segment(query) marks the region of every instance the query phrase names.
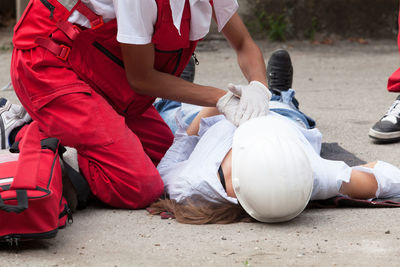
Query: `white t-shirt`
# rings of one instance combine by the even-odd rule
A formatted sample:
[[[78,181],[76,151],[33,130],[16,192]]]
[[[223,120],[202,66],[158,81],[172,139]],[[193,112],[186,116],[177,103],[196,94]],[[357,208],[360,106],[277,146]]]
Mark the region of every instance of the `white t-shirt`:
[[[146,44],[151,43],[155,24],[157,20],[157,5],[155,0],[81,0],[85,4],[97,14],[103,16],[103,20],[106,22],[117,17],[118,29],[117,40],[122,43],[133,44]],[[212,17],[212,8],[208,0],[189,0],[191,11],[191,19],[190,40],[198,40],[206,36],[209,31]],[[237,0],[214,0],[214,7],[219,31],[221,31],[225,25],[237,10],[238,6]],[[174,25],[179,33],[180,27],[185,0],[170,0],[172,14]],[[78,11],[74,11],[68,20],[69,21],[83,26],[89,28],[91,23],[82,15]]]

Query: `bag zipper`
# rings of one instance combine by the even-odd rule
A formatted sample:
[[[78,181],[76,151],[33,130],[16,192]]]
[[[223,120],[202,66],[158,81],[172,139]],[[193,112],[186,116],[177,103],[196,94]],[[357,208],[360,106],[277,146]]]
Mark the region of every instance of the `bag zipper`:
[[[73,219],[72,212],[68,205],[66,204],[64,204],[64,210],[60,213],[59,218],[60,219],[67,215],[68,221],[67,219],[68,223],[68,224],[72,224],[73,223]]]
[[[35,239],[45,239],[52,238],[56,236],[58,231],[58,228],[51,231],[43,233],[27,234],[9,234],[4,236],[0,236],[0,242],[8,242],[11,246],[14,242],[17,246],[19,241],[23,241]]]
[[[50,13],[50,14],[49,18],[52,19],[54,18],[54,14],[55,6],[54,6],[47,0],[40,0],[43,5],[48,9],[49,9]]]

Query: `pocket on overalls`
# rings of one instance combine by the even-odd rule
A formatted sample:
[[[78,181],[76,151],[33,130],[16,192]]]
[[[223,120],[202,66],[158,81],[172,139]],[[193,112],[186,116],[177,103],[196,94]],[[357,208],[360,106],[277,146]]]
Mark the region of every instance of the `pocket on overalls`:
[[[116,27],[115,33],[111,34],[107,33],[107,28],[105,28],[105,35],[100,34],[102,29],[101,28],[95,31],[88,30],[81,33],[75,41],[74,41],[69,60],[72,67],[79,76],[83,80],[90,84],[94,90],[104,97],[114,108],[119,113],[124,115],[129,108],[130,112],[140,113],[146,110],[152,103],[154,98],[147,96],[137,94],[130,86],[127,79],[122,58],[120,46],[116,39]]]
[[[88,84],[81,80],[74,71],[70,68],[68,63],[59,59],[46,49],[39,47],[29,50],[19,50],[19,57],[16,61],[16,72],[18,72],[18,83],[32,104],[33,110],[38,110],[58,96],[75,92],[86,93],[90,93],[91,89]]]
[[[182,57],[183,49],[172,50],[168,51],[166,50],[162,50],[155,48],[155,59],[156,57],[155,65],[155,69],[161,72],[169,73],[170,74],[175,75],[181,62]]]
[[[123,121],[123,118],[115,115],[111,108],[99,95],[94,92],[90,93],[78,93],[69,93],[59,96],[48,103],[39,110],[37,114],[42,127],[48,135],[59,139],[63,145],[79,148],[80,147],[103,146],[111,144],[114,142],[112,125],[119,119]]]
[[[162,12],[160,22],[157,23],[152,41],[155,46],[155,67],[158,71],[171,74],[179,77],[181,70],[181,64],[185,64],[187,59],[183,54],[185,49],[190,48],[189,32],[190,34],[190,11],[188,6],[186,6],[182,16],[180,31],[176,29],[173,22],[172,13],[168,1],[166,1],[162,7]]]

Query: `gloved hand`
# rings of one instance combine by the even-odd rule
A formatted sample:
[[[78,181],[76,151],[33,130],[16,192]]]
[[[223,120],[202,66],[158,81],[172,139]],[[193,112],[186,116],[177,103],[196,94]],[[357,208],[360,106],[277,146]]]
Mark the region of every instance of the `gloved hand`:
[[[238,126],[238,125],[234,120],[236,112],[239,107],[240,101],[240,99],[231,92],[229,90],[226,94],[219,99],[216,106],[219,111],[223,114],[224,114],[226,118],[236,126]]]
[[[247,85],[237,85],[229,84],[228,87],[229,91],[233,93],[236,96],[240,97],[240,103],[233,120],[235,125],[240,125],[250,119],[266,115],[269,111],[269,102],[272,95],[268,88],[260,82],[256,81],[252,81]]]

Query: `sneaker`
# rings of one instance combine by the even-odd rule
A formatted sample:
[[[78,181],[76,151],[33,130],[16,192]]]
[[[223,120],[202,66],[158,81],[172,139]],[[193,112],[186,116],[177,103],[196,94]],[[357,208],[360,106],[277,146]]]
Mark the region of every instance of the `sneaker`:
[[[268,61],[267,70],[268,88],[276,94],[280,95],[280,91],[286,91],[292,87],[293,75],[293,69],[291,59],[289,53],[285,50],[281,49],[274,52],[273,53]]]
[[[20,105],[12,104],[5,98],[0,98],[0,149],[7,149],[11,146],[9,139],[10,133],[15,129],[22,126],[30,121],[31,119],[24,108]]]
[[[370,129],[369,134],[370,137],[378,141],[393,141],[400,140],[400,95],[399,95],[389,109],[385,115]]]

